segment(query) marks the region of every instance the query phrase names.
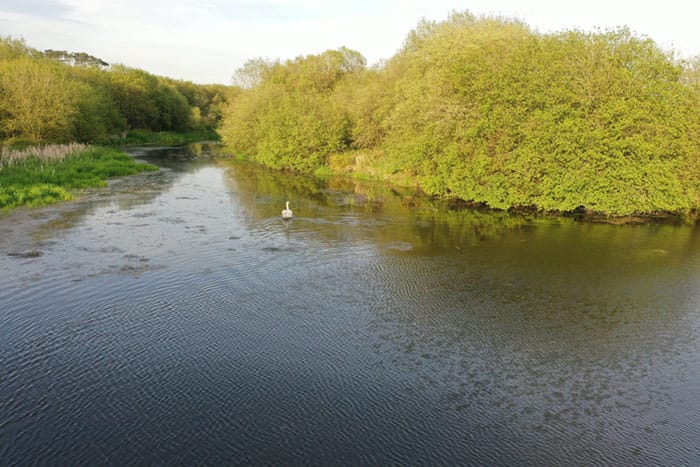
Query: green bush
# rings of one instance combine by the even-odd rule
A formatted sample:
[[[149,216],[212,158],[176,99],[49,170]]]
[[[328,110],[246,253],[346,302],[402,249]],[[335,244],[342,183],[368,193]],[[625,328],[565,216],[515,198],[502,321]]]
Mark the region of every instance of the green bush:
[[[382,66],[367,70],[362,60],[334,61],[341,53],[337,50],[284,62],[251,61],[241,72],[247,87],[226,108],[219,133],[233,153],[246,155],[270,167],[312,171],[337,165],[336,153],[363,150],[375,154],[372,167],[343,167],[344,172],[379,174],[386,180],[410,182],[432,195],[454,197],[500,209],[531,207],[548,211],[569,211],[581,208],[614,215],[691,210],[700,203],[700,59],[683,65],[648,38],[638,37],[625,28],[601,32],[568,31],[552,34],[539,34],[517,20],[454,13],[444,22],[423,21],[408,36],[402,49]]]

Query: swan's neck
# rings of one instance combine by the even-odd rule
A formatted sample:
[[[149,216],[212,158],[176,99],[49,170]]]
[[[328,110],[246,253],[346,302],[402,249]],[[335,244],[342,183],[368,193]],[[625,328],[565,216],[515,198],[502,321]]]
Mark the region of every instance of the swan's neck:
[[[289,210],[289,201],[286,201],[286,209]]]

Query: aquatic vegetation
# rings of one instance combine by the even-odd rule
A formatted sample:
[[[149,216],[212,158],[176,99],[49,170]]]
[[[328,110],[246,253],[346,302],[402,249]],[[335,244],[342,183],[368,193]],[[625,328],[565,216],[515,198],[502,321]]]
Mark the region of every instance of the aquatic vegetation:
[[[67,158],[89,150],[91,146],[80,143],[71,143],[69,144],[54,144],[31,146],[21,149],[14,149],[4,146],[0,146],[0,171],[4,167],[19,163],[30,158],[35,158],[41,161],[51,163],[64,161]]]
[[[0,206],[4,209],[12,209],[20,206],[33,207],[37,207],[71,199],[71,194],[65,189],[55,185],[45,184],[39,184],[26,187],[20,186],[0,187]]]
[[[3,151],[0,167],[0,209],[10,209],[20,206],[34,207],[70,199],[73,191],[90,187],[106,186],[106,178],[136,174],[147,170],[159,170],[154,165],[138,163],[130,156],[116,149],[73,144],[71,145],[57,145],[29,148],[19,151]]]

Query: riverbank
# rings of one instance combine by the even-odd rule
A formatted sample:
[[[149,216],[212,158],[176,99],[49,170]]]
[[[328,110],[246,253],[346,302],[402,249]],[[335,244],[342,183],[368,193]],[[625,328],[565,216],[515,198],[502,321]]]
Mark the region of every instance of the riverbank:
[[[696,224],[700,218],[700,210],[693,208],[674,210],[659,210],[647,212],[640,211],[621,213],[612,213],[581,206],[571,210],[543,208],[533,204],[504,207],[494,207],[483,201],[466,200],[454,193],[442,194],[433,193],[425,189],[421,182],[421,178],[411,174],[406,170],[394,170],[379,150],[350,151],[329,155],[328,163],[312,171],[296,170],[288,168],[271,167],[256,158],[239,155],[232,155],[229,148],[228,157],[245,160],[268,170],[309,175],[322,179],[333,177],[364,182],[377,183],[398,189],[414,190],[416,194],[434,200],[449,210],[472,209],[486,212],[520,214],[536,214],[554,217],[571,218],[583,222],[621,225],[636,224],[664,224],[687,225]]]
[[[176,132],[164,131],[158,132],[147,130],[131,130],[118,137],[113,137],[109,139],[109,144],[115,146],[155,145],[160,146],[178,146],[201,141],[219,141],[220,137],[214,129],[203,129],[203,130],[187,132]]]
[[[455,208],[466,208],[515,213],[539,213],[554,216],[567,217],[591,223],[626,224],[660,223],[673,224],[695,224],[700,216],[697,208],[674,210],[660,210],[645,212],[610,213],[582,205],[570,210],[545,208],[534,205],[517,205],[504,208],[494,207],[485,202],[478,202],[461,198],[456,193],[436,194],[424,189],[419,178],[405,170],[394,170],[380,150],[362,150],[332,154],[328,159],[328,163],[315,171],[315,175],[320,177],[339,176],[390,184],[397,187],[410,188],[423,192],[427,196],[444,201]]]
[[[684,214],[700,208],[700,69],[694,64],[681,62],[650,41],[624,28],[591,34],[580,31],[541,34],[521,22],[455,12],[445,22],[424,24],[408,37],[403,48],[381,66],[366,68],[364,58],[357,52],[341,48],[282,62],[251,62],[240,71],[256,84],[238,94],[224,111],[219,130],[227,147],[235,154],[245,154],[270,167],[320,173],[336,173],[334,164],[358,177],[369,176],[417,186],[428,195],[469,201],[502,210],[523,209],[562,213],[589,212],[614,217]],[[333,72],[317,73],[326,67]]]
[[[9,210],[19,207],[36,207],[72,199],[84,188],[105,186],[108,178],[137,174],[141,172],[159,170],[156,166],[135,161],[132,157],[116,148],[78,144],[50,145],[29,147],[22,150],[12,150],[3,148],[0,154],[0,209]]]

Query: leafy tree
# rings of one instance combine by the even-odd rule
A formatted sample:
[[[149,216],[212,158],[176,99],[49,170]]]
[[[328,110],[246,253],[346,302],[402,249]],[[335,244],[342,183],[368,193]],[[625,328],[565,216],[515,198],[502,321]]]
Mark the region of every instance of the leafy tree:
[[[431,194],[450,195],[504,209],[516,206],[534,206],[547,210],[572,210],[580,206],[608,213],[647,212],[690,208],[697,199],[697,187],[686,183],[689,162],[698,152],[698,141],[686,130],[697,126],[697,111],[687,87],[680,82],[680,67],[650,40],[636,38],[626,29],[591,34],[574,31],[553,35],[536,35],[520,22],[495,18],[477,19],[467,14],[455,14],[442,24],[422,23],[390,66],[402,69],[402,77],[396,88],[400,97],[387,120],[387,136],[383,146],[394,171],[407,171]]]
[[[2,115],[2,129],[5,137],[17,138],[35,142],[48,140],[63,141],[68,139],[73,117],[77,114],[76,99],[76,88],[65,69],[60,64],[40,59],[23,57],[0,62],[0,115]]]
[[[223,139],[230,149],[236,153],[248,155],[271,167],[301,170],[313,170],[326,163],[330,154],[347,149],[350,144],[350,119],[333,97],[334,91],[345,78],[364,71],[365,60],[359,53],[345,48],[330,50],[318,55],[311,55],[280,63],[258,59],[248,62],[237,74],[239,83],[246,86],[226,109],[220,130]]]
[[[354,73],[345,77],[337,87],[334,93],[334,101],[345,113],[351,122],[350,131],[350,147],[354,149],[372,149],[381,147],[387,134],[386,122],[388,115],[395,104],[395,96],[393,85],[395,78],[387,70],[377,69],[371,69],[362,72]]]
[[[158,131],[185,132],[195,129],[212,129],[220,122],[222,109],[231,91],[231,87],[219,85],[200,85],[154,76],[147,72],[118,65],[107,68],[108,64],[100,59],[85,53],[50,50],[39,52],[27,46],[23,40],[0,38],[0,133],[3,138],[22,139],[35,142],[66,141],[103,142],[127,129]]]
[[[370,151],[374,165],[371,172],[393,180],[409,180],[430,194],[459,198],[503,209],[525,206],[562,211],[584,208],[611,214],[684,210],[699,206],[700,198],[700,83],[697,61],[680,64],[648,38],[638,37],[625,28],[589,33],[574,30],[553,34],[538,34],[518,20],[454,12],[444,22],[421,21],[406,39],[401,50],[387,62],[369,71],[360,55],[344,48],[282,62],[258,59],[248,63],[235,75],[243,90],[225,109],[220,131],[230,148],[271,166],[307,170],[326,164],[330,154],[349,151]]]
[[[111,136],[121,133],[127,129],[127,123],[125,118],[120,112],[107,72],[97,67],[74,67],[69,69],[71,77],[75,80],[78,92],[76,104],[78,112],[73,121],[73,139],[83,142],[104,142]]]
[[[271,61],[260,57],[258,58],[250,59],[239,69],[234,73],[233,80],[234,84],[244,89],[251,89],[261,84],[270,78],[272,71],[276,65],[279,65],[279,62]]]
[[[187,100],[174,86],[170,85],[164,80],[159,80],[156,87],[153,91],[154,100],[158,110],[159,118],[157,128],[152,129],[182,132],[191,129],[192,125],[192,113]]]
[[[145,129],[156,131],[186,131],[190,129],[192,121],[191,109],[186,99],[169,80],[160,78],[141,70],[118,66],[109,73],[115,96],[121,112],[125,117],[130,128]]]
[[[24,40],[20,39],[14,39],[11,37],[0,37],[0,61],[12,60],[21,58],[32,57],[36,55],[36,51],[27,46]]]
[[[143,70],[132,69],[122,66],[114,66],[111,71],[109,76],[116,100],[121,113],[125,117],[130,128],[147,129],[159,129],[159,113],[157,104],[154,97],[154,91],[157,86],[157,79]]]
[[[192,116],[191,125],[195,128],[215,128],[219,124],[222,114],[222,106],[228,100],[229,93],[234,92],[238,88],[215,84],[209,85],[205,85],[195,84],[191,82],[175,80],[164,78],[163,81],[177,90],[184,97],[192,110]]]

